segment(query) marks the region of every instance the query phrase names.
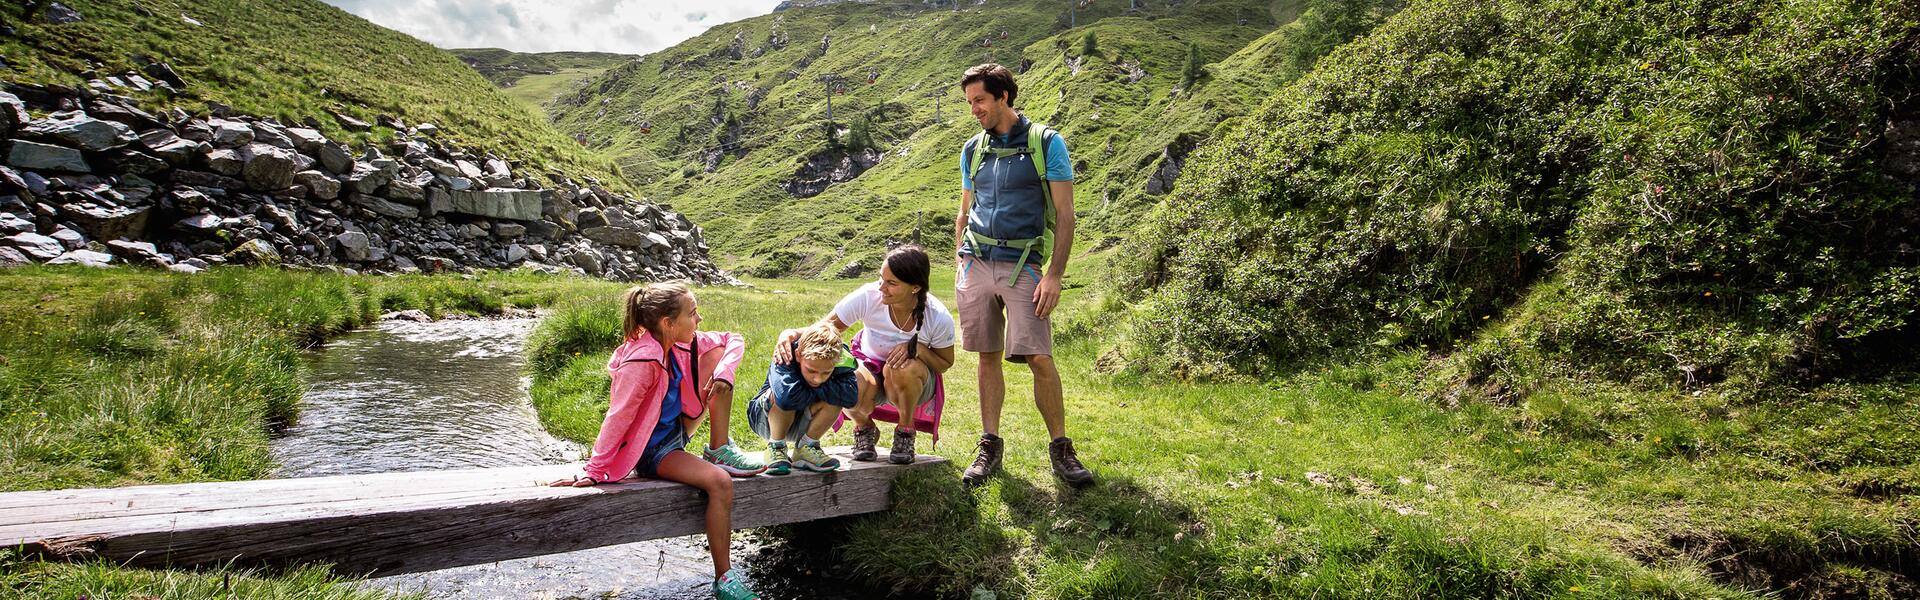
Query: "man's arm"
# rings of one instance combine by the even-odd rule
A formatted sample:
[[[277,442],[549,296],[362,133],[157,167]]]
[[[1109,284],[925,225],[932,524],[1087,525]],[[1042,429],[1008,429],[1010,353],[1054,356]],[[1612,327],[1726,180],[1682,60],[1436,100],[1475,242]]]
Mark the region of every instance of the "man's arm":
[[[1043,319],[1048,318],[1058,302],[1072,246],[1075,222],[1073,208],[1073,183],[1069,181],[1048,181],[1051,190],[1055,216],[1054,242],[1047,272],[1035,288],[1033,299],[1036,316]]]

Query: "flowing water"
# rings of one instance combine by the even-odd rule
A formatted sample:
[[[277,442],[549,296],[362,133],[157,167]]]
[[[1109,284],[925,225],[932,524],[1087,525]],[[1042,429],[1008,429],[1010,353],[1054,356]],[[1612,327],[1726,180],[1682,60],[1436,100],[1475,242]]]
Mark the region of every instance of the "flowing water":
[[[553,438],[540,427],[529,399],[529,381],[523,374],[523,344],[537,321],[530,319],[499,320],[383,321],[375,328],[342,337],[311,357],[308,389],[298,423],[274,443],[280,478],[546,464],[579,460],[580,446]],[[701,535],[622,545],[370,580],[368,585],[400,591],[422,591],[434,598],[595,598],[628,599],[710,598],[711,565]],[[782,597],[838,597],[794,588],[790,577],[775,576],[768,583],[783,590]],[[748,555],[763,554],[736,535],[733,555],[738,565]]]

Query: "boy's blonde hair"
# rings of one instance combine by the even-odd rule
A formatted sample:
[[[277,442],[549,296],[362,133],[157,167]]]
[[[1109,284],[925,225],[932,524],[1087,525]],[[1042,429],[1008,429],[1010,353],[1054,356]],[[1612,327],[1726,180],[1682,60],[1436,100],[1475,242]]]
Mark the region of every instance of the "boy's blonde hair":
[[[833,360],[838,361],[841,357],[842,347],[839,335],[830,324],[818,323],[801,330],[797,341],[796,356],[808,360]]]

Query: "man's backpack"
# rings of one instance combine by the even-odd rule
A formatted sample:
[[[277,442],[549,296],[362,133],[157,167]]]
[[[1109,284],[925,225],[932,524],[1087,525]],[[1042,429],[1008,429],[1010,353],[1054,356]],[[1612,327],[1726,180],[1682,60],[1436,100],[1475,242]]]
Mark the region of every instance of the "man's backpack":
[[[1056,217],[1050,184],[1046,176],[1046,160],[1045,149],[1047,136],[1058,136],[1057,132],[1043,125],[1032,123],[1029,128],[1026,148],[991,148],[989,132],[982,131],[973,138],[973,155],[965,175],[970,183],[983,165],[988,154],[1003,158],[1025,154],[1030,154],[1039,178],[1045,204],[1044,213],[1045,226],[1040,237],[1014,240],[999,240],[982,235],[968,227],[965,236],[968,243],[973,247],[994,246],[1021,249],[1022,253],[1016,264],[1015,273],[1008,286],[1014,286],[1023,272],[1028,258],[1038,248],[1043,260],[1053,247]]]

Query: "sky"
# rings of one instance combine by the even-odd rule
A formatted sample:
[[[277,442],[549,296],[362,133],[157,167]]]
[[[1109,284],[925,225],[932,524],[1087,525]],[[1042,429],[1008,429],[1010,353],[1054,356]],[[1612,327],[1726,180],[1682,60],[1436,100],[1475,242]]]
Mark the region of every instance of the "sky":
[[[494,47],[523,52],[592,51],[645,54],[661,50],[695,36],[713,26],[771,13],[778,0],[326,0],[324,1],[387,28],[397,30],[443,48]]]

